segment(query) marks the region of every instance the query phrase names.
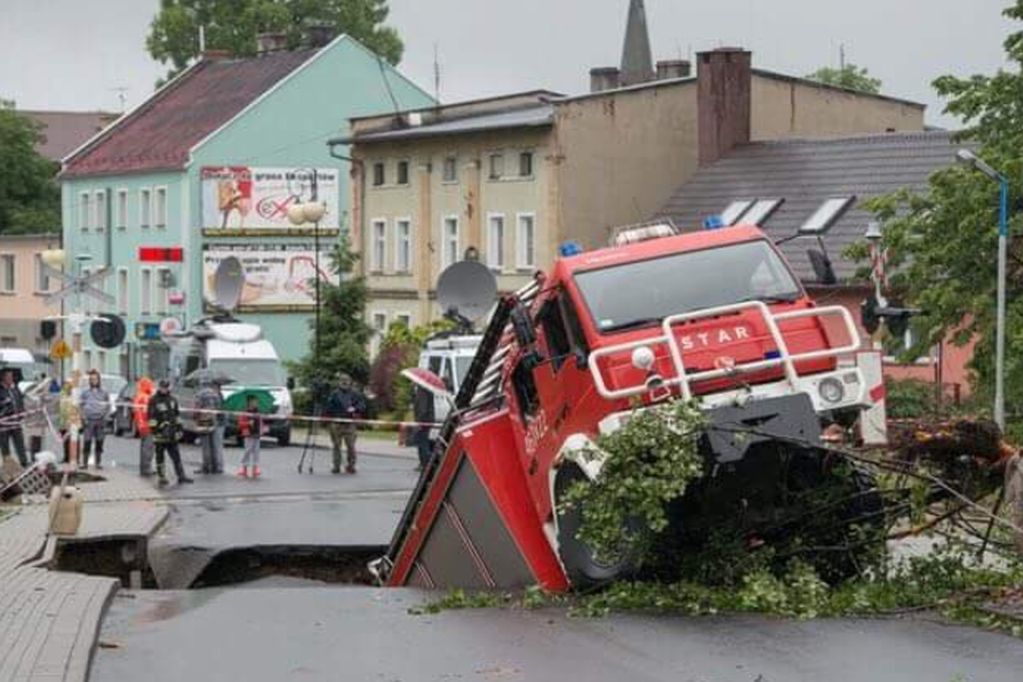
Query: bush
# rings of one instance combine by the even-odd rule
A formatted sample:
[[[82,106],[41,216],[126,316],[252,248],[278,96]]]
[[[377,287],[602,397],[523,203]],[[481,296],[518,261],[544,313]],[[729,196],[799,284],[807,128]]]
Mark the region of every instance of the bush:
[[[911,419],[938,414],[939,409],[935,399],[935,389],[933,384],[915,379],[898,380],[885,379],[887,399],[886,397],[887,417],[897,419]]]

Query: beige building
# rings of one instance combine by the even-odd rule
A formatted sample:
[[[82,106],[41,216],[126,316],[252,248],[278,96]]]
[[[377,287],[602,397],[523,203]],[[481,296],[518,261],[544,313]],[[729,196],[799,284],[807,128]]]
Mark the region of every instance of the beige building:
[[[646,220],[662,207],[680,183],[739,144],[760,140],[924,130],[924,105],[893,98],[859,93],[752,68],[750,52],[726,48],[698,54],[696,77],[690,76],[688,62],[660,63],[649,81],[618,88],[617,69],[595,69],[591,74],[594,92],[573,98],[540,91],[383,116],[353,119],[350,138],[331,141],[332,145],[351,144],[353,163],[352,238],[370,289],[367,320],[379,330],[398,320],[421,325],[440,314],[434,300],[434,287],[441,271],[472,248],[495,271],[501,291],[517,289],[534,269],[550,266],[561,243],[572,239],[588,249],[605,244],[613,227]]]
[[[15,347],[26,348],[36,353],[47,355],[49,351],[49,342],[40,337],[40,323],[43,318],[60,313],[60,305],[48,306],[44,303],[45,295],[60,288],[61,283],[46,277],[41,267],[41,252],[61,248],[61,234],[42,234],[38,235],[0,235],[0,347]]]

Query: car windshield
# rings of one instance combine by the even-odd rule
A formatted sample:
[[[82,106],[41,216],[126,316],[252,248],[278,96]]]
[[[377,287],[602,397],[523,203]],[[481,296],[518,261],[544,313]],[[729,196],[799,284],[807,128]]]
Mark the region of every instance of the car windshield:
[[[209,364],[209,369],[221,372],[233,379],[239,384],[245,386],[264,386],[279,387],[285,384],[283,372],[279,361],[272,359],[210,359]]]
[[[456,356],[455,361],[456,376],[458,381],[459,387],[464,380],[464,379],[473,360],[474,356]]]
[[[667,316],[751,300],[776,301],[797,299],[801,294],[800,287],[774,249],[764,240],[677,254],[595,270],[577,273],[575,280],[599,331],[603,333],[656,323]]]

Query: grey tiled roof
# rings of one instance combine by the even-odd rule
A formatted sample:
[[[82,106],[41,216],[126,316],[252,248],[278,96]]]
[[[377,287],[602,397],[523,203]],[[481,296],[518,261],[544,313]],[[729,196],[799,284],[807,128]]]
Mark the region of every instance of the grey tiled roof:
[[[373,133],[367,133],[332,141],[336,143],[352,143],[380,142],[449,135],[465,134],[500,129],[550,126],[553,121],[553,107],[549,103],[538,106],[494,113],[475,115],[431,124]]]
[[[935,131],[815,140],[794,140],[750,143],[737,148],[717,162],[699,170],[692,179],[680,187],[658,215],[672,217],[681,230],[699,230],[705,217],[721,213],[734,199],[781,198],[785,201],[762,226],[775,240],[793,234],[828,198],[855,195],[856,199],[823,236],[838,277],[842,281],[852,280],[858,266],[840,256],[846,245],[862,239],[871,215],[861,208],[863,199],[891,192],[903,187],[923,191],[932,172],[954,164],[954,152],[961,145],[953,142],[951,132]],[[784,244],[781,248],[801,279],[812,283],[814,276],[806,255],[807,248],[816,248],[816,239],[801,236]]]

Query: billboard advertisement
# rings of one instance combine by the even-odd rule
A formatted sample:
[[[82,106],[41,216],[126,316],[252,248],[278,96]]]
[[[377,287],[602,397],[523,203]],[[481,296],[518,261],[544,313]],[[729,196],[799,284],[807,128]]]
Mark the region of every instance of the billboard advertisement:
[[[201,168],[201,204],[202,228],[206,230],[229,231],[266,231],[283,232],[314,228],[312,224],[295,226],[288,219],[287,210],[292,205],[315,200],[326,204],[326,212],[320,223],[320,229],[338,230],[340,226],[339,173],[337,169],[275,168],[236,166],[210,166]]]
[[[263,312],[312,310],[315,305],[315,293],[316,259],[313,244],[263,244],[253,245],[231,244],[209,244],[203,250],[203,295],[206,308],[210,307],[212,285],[217,267],[222,260],[229,256],[236,256],[243,265],[245,280],[239,307],[240,311]],[[320,277],[322,281],[330,281],[329,245],[321,245],[320,256]]]

